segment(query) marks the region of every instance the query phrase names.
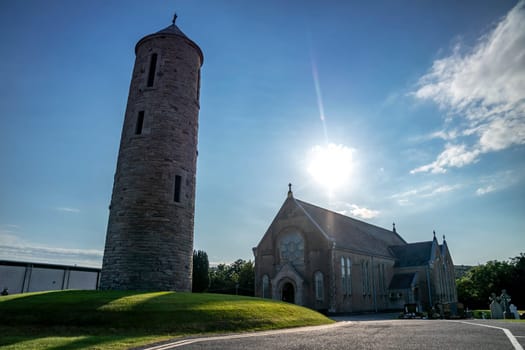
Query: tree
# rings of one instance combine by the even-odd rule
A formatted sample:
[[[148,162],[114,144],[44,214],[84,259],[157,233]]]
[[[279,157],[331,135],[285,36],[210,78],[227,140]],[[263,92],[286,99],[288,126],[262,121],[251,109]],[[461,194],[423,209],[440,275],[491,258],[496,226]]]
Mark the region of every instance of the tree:
[[[207,253],[204,251],[199,250],[193,252],[193,271],[192,288],[192,292],[203,292],[207,290],[209,286],[210,282],[209,269],[209,263]]]
[[[234,288],[234,282],[232,285],[232,279],[229,274],[229,270],[226,264],[219,264],[218,266],[211,269],[210,274],[210,286],[209,291],[213,293],[225,293],[230,289]]]
[[[521,310],[525,308],[525,253],[520,253],[520,255],[511,259],[511,263],[514,267],[513,274],[512,272],[511,282],[508,288],[508,291],[512,298],[511,302],[518,306]]]
[[[239,289],[243,291],[242,295],[254,295],[255,291],[255,275],[254,264],[250,261],[246,261],[241,267],[239,273],[239,279],[238,281]]]
[[[512,258],[508,261],[490,261],[485,264],[476,266],[471,269],[462,277],[456,280],[459,301],[463,303],[470,308],[487,308],[489,304],[489,296],[493,293],[500,294],[502,289],[506,289],[508,294],[512,297],[512,302],[520,308],[525,307],[525,254],[521,253],[518,257]]]
[[[237,294],[250,296],[254,296],[254,264],[250,261],[246,261],[242,259],[239,259],[229,265],[223,264],[219,264],[216,268],[212,268],[210,274],[210,287],[209,291],[213,293],[233,294]]]

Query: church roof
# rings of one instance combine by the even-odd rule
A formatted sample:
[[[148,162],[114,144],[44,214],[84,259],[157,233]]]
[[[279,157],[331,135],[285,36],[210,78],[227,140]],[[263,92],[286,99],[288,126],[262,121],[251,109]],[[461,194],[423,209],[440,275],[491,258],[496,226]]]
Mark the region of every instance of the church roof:
[[[409,244],[389,247],[392,251],[396,258],[396,262],[394,267],[404,267],[419,266],[426,265],[431,259],[432,255],[432,251],[433,241],[427,241],[423,242],[411,243]]]
[[[394,274],[391,281],[389,286],[388,289],[393,290],[408,289],[412,288],[413,284],[414,284],[416,276],[417,276],[417,272],[412,272],[414,273],[408,273]]]
[[[336,242],[337,247],[344,248],[385,256],[392,257],[392,253],[388,246],[397,245],[407,244],[396,232],[379,227],[347,216],[322,208],[316,206],[300,200],[293,198],[298,206],[302,208],[311,221],[330,239]]]

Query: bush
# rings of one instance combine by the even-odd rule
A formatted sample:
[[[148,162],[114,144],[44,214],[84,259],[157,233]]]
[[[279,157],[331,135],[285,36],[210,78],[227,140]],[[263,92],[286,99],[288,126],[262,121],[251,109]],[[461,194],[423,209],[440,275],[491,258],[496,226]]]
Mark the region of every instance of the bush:
[[[491,317],[491,313],[490,310],[471,310],[473,318],[478,319],[483,319],[483,314],[485,314],[485,318],[488,319],[492,318]]]

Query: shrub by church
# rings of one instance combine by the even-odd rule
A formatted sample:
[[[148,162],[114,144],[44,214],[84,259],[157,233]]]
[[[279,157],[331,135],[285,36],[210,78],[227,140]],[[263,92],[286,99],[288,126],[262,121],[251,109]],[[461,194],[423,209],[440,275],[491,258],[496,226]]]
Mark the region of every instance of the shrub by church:
[[[335,313],[382,311],[402,308],[406,304],[416,304],[420,310],[426,310],[437,304],[457,304],[457,296],[453,263],[445,238],[440,245],[434,234],[433,240],[408,244],[394,229],[389,230],[324,209],[295,198],[290,188],[288,196],[268,229],[254,251],[255,258],[256,296],[287,301],[317,310]]]

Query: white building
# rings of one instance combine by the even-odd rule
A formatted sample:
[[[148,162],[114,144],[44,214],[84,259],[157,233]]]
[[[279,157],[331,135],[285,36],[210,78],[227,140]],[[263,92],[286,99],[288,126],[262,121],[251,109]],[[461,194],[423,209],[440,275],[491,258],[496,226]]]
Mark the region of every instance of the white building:
[[[0,290],[8,290],[9,294],[13,294],[42,291],[74,289],[91,290],[97,289],[99,284],[100,268],[96,268],[73,266],[51,264],[13,261],[0,260]]]

